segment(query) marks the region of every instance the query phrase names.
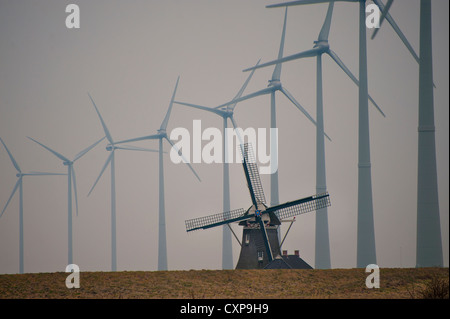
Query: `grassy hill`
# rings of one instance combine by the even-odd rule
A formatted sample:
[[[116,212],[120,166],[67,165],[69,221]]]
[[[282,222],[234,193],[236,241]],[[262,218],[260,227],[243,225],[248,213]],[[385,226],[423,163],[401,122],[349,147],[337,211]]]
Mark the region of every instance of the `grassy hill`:
[[[432,297],[439,293],[437,288],[445,292],[448,299],[449,268],[394,268],[386,269],[380,268],[380,288],[368,289],[365,284],[368,273],[363,269],[303,270],[212,270],[111,272],[80,272],[80,288],[67,289],[65,283],[68,272],[0,275],[0,298],[156,298],[160,299],[171,298],[196,299],[217,298],[223,299],[234,298],[268,298],[285,299],[308,298],[392,298],[396,299]]]

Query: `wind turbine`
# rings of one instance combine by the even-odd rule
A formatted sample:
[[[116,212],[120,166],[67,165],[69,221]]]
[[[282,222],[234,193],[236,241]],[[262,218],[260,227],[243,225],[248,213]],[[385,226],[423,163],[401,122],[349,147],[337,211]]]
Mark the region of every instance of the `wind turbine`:
[[[227,148],[226,134],[225,133],[228,126],[228,120],[229,118],[234,128],[237,129],[237,126],[233,116],[234,114],[234,109],[237,103],[230,104],[222,109],[212,108],[195,104],[176,101],[173,102],[175,103],[210,112],[222,117],[223,121],[223,175],[223,212],[230,212],[230,197],[229,174],[229,169],[228,162],[225,157],[228,151]],[[223,232],[222,250],[222,269],[233,269],[233,257],[232,248],[231,227],[228,223],[226,228],[225,224],[222,228]],[[252,71],[242,86],[233,100],[240,98],[248,84],[254,73],[254,71]],[[235,132],[239,135],[238,131]]]
[[[16,176],[18,178],[10,196],[7,201],[0,215],[0,219],[2,217],[10,202],[18,188],[19,190],[19,273],[22,274],[24,273],[24,243],[23,220],[23,177],[26,176],[67,175],[66,174],[60,173],[36,172],[23,173],[20,168],[18,164],[2,139],[0,137],[0,142],[2,143],[8,154],[12,163],[15,168],[17,172]]]
[[[432,22],[431,13],[431,0],[420,0],[420,59],[415,53],[408,41],[404,38],[401,38],[413,56],[419,64],[419,112],[418,135],[418,173],[417,196],[417,218],[416,267],[426,267],[443,266],[442,240],[441,236],[439,206],[437,176],[435,136],[434,114],[433,75],[432,52],[432,37],[431,26]],[[382,14],[380,18],[380,26],[385,16],[388,21],[390,16],[388,12],[393,0],[389,0],[386,5],[382,10]],[[373,32],[372,39],[376,36],[376,32]]]
[[[158,270],[168,270],[167,255],[166,235],[165,212],[164,180],[163,159],[163,140],[165,139],[180,155],[183,158],[183,162],[187,164],[190,169],[200,182],[200,178],[192,167],[180,152],[179,150],[169,138],[166,131],[176,92],[179,80],[179,77],[178,77],[172,97],[170,101],[169,107],[164,119],[159,129],[156,134],[152,135],[129,139],[117,142],[114,144],[118,144],[132,142],[146,140],[159,140],[159,226],[158,259]]]
[[[328,38],[331,24],[334,2],[330,2],[328,8],[325,20],[320,31],[317,41],[314,41],[315,45],[312,49],[295,54],[273,61],[262,64],[255,68],[259,68],[303,58],[316,57],[317,61],[316,82],[317,80],[316,91],[316,102],[317,106],[316,110],[317,114],[316,118],[317,122],[316,131],[316,192],[322,193],[327,191],[326,182],[325,153],[324,133],[322,75],[322,54],[328,54],[336,63],[350,78],[359,87],[359,82],[353,74],[334,51],[330,49]],[[316,214],[316,225],[315,268],[322,269],[326,269],[331,268],[330,251],[328,223],[328,207],[323,207]],[[382,115],[385,116],[383,112],[369,94],[369,99]],[[254,68],[243,70],[246,71]]]
[[[93,99],[89,93],[88,94],[90,99],[94,107],[99,118],[104,131],[106,137],[109,143],[105,149],[110,153],[98,176],[88,194],[88,196],[91,194],[108,165],[110,165],[111,173],[111,251],[111,267],[112,271],[117,271],[116,239],[116,201],[115,178],[115,150],[130,150],[137,151],[158,152],[158,151],[129,145],[123,146],[116,146],[112,137]]]
[[[106,137],[103,137],[93,144],[80,152],[71,160],[57,152],[45,145],[30,137],[28,138],[41,146],[50,152],[63,161],[63,165],[67,166],[68,186],[68,264],[73,264],[72,237],[72,183],[75,199],[76,209],[76,213],[78,216],[78,206],[77,193],[75,173],[73,166],[74,162],[80,158],[104,139]]]
[[[357,264],[358,268],[366,267],[369,264],[376,264],[375,233],[374,229],[373,208],[370,154],[369,119],[368,106],[369,95],[368,92],[367,67],[367,47],[365,17],[366,19],[365,6],[366,0],[298,0],[266,6],[269,8],[298,5],[324,3],[341,1],[350,2],[359,2],[359,95],[358,148],[358,197]],[[379,1],[374,1],[376,5],[382,9]],[[400,35],[398,27],[395,32]],[[394,21],[390,16],[390,21]]]

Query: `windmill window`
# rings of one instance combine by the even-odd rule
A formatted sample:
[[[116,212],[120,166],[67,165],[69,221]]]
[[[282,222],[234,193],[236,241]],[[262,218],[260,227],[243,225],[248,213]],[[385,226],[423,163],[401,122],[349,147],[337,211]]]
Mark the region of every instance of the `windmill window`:
[[[261,263],[263,262],[263,256],[264,258],[263,253],[263,251],[259,251],[257,252],[258,262]]]
[[[250,234],[246,234],[245,239],[245,245],[249,245],[250,241]]]

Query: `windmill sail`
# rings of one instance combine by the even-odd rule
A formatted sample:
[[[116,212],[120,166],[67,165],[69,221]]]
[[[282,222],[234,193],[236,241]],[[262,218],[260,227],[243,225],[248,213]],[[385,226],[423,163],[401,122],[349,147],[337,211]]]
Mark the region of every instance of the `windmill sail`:
[[[246,143],[241,146],[241,154],[242,152],[244,170],[246,174],[247,182],[251,195],[253,204],[261,203],[265,204],[266,202],[264,192],[262,186],[258,169],[256,161],[251,144]]]
[[[285,203],[280,205],[274,206],[266,210],[268,212],[273,212],[280,220],[285,219],[301,214],[313,211],[318,210],[325,207],[331,206],[329,195],[328,193],[324,193],[326,194],[315,195],[305,198]]]
[[[254,216],[246,214],[246,210],[242,209],[233,210],[229,212],[226,212],[212,215],[193,219],[187,220],[185,221],[186,227],[187,232],[199,229],[205,229],[222,225],[247,219],[249,219]]]

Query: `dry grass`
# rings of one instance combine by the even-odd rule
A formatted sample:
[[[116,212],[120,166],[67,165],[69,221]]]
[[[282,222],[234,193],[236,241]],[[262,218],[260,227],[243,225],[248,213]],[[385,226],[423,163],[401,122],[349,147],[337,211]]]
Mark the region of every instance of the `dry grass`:
[[[15,275],[0,275],[0,298],[156,298],[161,299],[172,298],[193,299],[218,298],[222,299],[235,298],[267,298],[286,299],[309,298],[356,298],[360,299],[373,298],[393,299],[430,298],[438,296],[427,292],[428,290],[447,291],[446,299],[448,296],[449,268],[401,268],[386,269],[380,268],[380,289],[368,289],[365,285],[367,274],[364,269],[299,270],[208,270],[138,272],[80,272],[80,289],[66,289],[65,282],[68,273],[46,273]]]

